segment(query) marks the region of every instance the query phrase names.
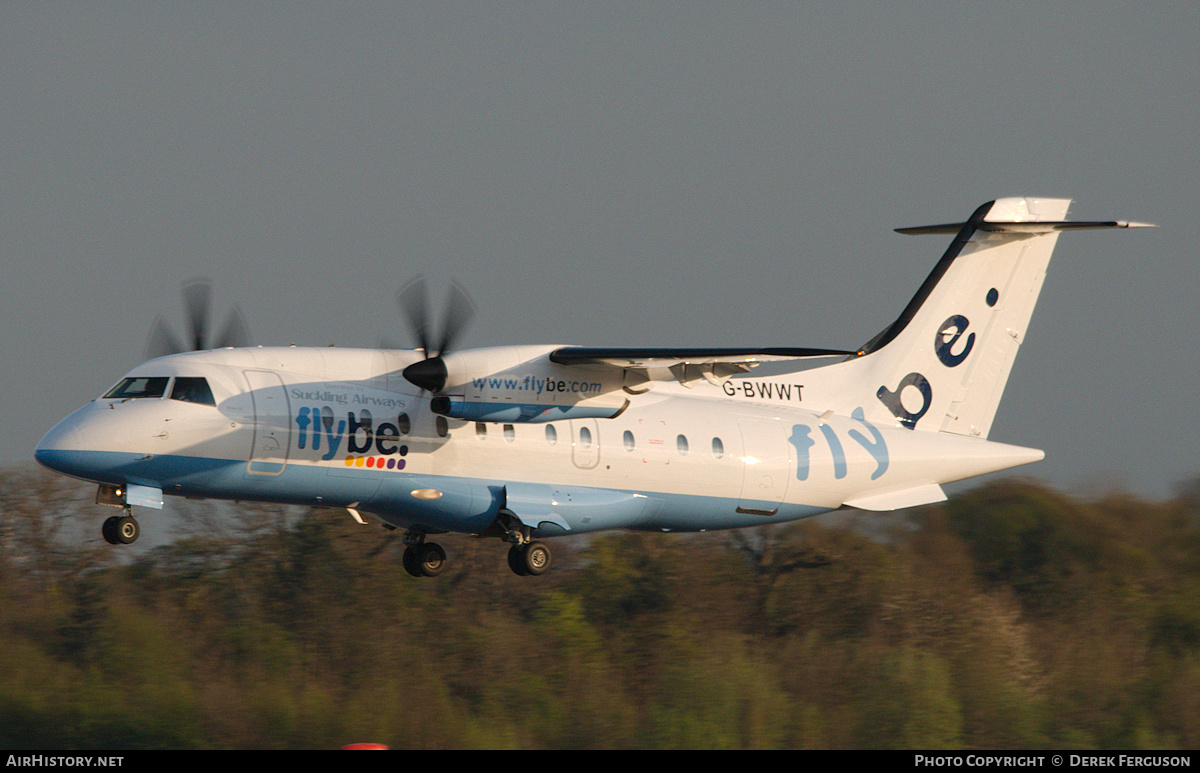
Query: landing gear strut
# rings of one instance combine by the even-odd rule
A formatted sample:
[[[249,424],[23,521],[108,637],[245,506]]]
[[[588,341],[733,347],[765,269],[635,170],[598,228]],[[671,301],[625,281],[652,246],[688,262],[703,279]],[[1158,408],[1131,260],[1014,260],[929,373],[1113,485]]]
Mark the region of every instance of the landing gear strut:
[[[130,544],[136,541],[140,533],[140,527],[137,521],[132,515],[130,509],[126,507],[124,515],[108,517],[102,525],[102,535],[108,544]]]
[[[511,511],[501,509],[498,521],[499,526],[504,530],[502,538],[512,544],[508,554],[508,565],[513,572],[520,576],[539,576],[548,571],[551,565],[551,554],[548,547],[542,542],[532,541],[530,528],[522,523]]]
[[[406,548],[403,555],[403,564],[406,571],[413,577],[435,577],[443,571],[447,563],[445,550],[438,544],[424,541],[425,534],[411,532],[405,535]]]

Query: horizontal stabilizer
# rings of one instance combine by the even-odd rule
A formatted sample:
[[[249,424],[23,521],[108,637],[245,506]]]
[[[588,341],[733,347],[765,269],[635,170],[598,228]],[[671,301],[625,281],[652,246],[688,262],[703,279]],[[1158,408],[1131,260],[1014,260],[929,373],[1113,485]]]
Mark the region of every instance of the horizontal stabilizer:
[[[1063,221],[1041,222],[989,222],[985,220],[975,226],[975,230],[988,233],[1024,233],[1035,234],[1066,231],[1100,229],[1158,227],[1154,224],[1125,221]],[[897,232],[906,235],[957,234],[966,223],[954,223],[893,229]]]
[[[936,484],[928,484],[889,493],[870,495],[845,502],[844,506],[870,511],[889,511],[946,501],[947,497],[942,488]]]

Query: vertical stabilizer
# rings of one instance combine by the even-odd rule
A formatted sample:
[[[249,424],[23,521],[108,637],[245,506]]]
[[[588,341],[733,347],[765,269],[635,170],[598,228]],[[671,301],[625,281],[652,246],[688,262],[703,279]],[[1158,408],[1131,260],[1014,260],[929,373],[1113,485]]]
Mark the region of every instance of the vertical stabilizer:
[[[1024,339],[1054,247],[1061,231],[1142,225],[1118,222],[1064,222],[1069,199],[1005,198],[980,206],[966,222],[896,230],[909,234],[955,234],[952,243],[898,319],[845,362],[812,371],[807,375],[805,401],[816,407],[846,412],[862,407],[867,420],[896,423],[909,428],[980,437],[988,435],[1016,354]]]

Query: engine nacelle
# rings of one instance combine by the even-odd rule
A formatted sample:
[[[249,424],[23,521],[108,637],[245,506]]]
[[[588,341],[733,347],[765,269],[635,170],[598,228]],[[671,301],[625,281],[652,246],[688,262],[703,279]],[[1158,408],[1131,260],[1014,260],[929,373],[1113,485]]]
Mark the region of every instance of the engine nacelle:
[[[540,423],[568,419],[616,417],[629,403],[623,389],[624,374],[619,370],[609,368],[589,369],[559,365],[550,361],[548,354],[558,348],[553,347],[502,347],[451,353],[444,358],[448,385],[431,402],[431,409],[436,413],[461,420],[514,423]]]

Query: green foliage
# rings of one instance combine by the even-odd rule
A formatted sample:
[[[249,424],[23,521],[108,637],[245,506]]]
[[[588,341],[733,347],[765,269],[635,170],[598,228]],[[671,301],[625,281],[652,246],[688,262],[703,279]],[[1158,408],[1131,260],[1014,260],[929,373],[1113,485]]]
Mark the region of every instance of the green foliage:
[[[886,654],[879,662],[865,685],[868,692],[861,701],[864,706],[859,735],[861,744],[868,748],[932,749],[953,749],[962,745],[962,710],[953,688],[951,673],[947,664],[936,655],[907,648]]]
[[[410,579],[400,567],[400,535],[362,526],[337,512],[251,506],[234,522],[231,507],[186,503],[189,519],[206,527],[159,547],[99,548],[95,537],[103,512],[58,479],[14,471],[7,482],[0,559],[0,746],[7,748],[331,748],[366,739],[399,748],[1195,748],[1200,739],[1200,485],[1188,485],[1174,501],[1151,503],[1116,494],[1086,502],[1022,480],[993,483],[944,504],[894,516],[862,516],[871,532],[822,520],[737,533],[696,535],[609,534],[552,543],[556,569],[541,578],[516,577],[505,567],[504,546],[493,540],[445,539],[452,566],[436,580]]]

